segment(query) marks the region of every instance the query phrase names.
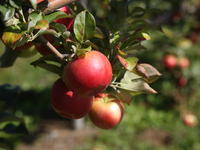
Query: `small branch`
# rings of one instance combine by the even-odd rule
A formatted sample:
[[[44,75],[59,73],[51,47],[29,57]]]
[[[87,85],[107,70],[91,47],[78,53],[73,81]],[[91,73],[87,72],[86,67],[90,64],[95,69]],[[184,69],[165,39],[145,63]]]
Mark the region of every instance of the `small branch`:
[[[52,13],[54,11],[59,8],[63,7],[71,3],[78,1],[79,0],[46,0],[42,2],[37,5],[37,9],[40,10],[42,10],[45,15],[48,14]]]
[[[54,46],[41,35],[37,37],[37,41],[38,40],[43,44],[57,57],[61,63],[65,65],[66,64],[66,60],[64,59],[66,56],[66,54],[64,54],[64,55],[59,52]]]

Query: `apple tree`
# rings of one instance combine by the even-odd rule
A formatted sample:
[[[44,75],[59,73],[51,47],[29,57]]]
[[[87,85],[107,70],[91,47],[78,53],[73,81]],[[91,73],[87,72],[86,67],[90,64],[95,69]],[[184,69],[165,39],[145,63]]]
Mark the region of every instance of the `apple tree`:
[[[111,107],[107,107],[106,104],[111,103],[120,103],[120,108],[117,108],[113,113],[119,114],[120,119],[113,127],[117,125],[121,120],[125,112],[123,104],[130,104],[134,96],[141,94],[155,94],[157,93],[149,84],[156,81],[161,75],[157,69],[151,65],[146,63],[140,63],[138,58],[134,55],[134,52],[148,49],[143,46],[141,42],[147,40],[151,40],[149,33],[150,30],[157,30],[162,32],[161,26],[152,26],[148,21],[151,17],[162,14],[162,11],[158,9],[144,9],[139,7],[129,10],[129,0],[110,0],[101,1],[101,5],[107,13],[106,17],[100,19],[96,16],[87,10],[76,0],[0,0],[0,14],[1,18],[0,25],[0,33],[1,39],[7,48],[0,58],[0,67],[10,67],[14,64],[16,59],[24,52],[30,53],[29,49],[33,46],[42,55],[38,59],[31,63],[30,67],[39,67],[51,72],[59,75],[59,84],[56,78],[51,92],[52,104],[56,112],[62,116],[72,118],[74,114],[81,118],[92,110],[91,115],[95,123],[100,122],[95,117],[95,108],[92,108],[92,104],[86,104],[94,101],[94,104],[98,106],[95,102],[102,98],[105,107],[104,111],[110,111]],[[105,124],[109,124],[109,120],[103,119]],[[100,114],[108,114],[105,112],[100,112]],[[1,112],[1,118],[5,118]],[[97,126],[104,128],[101,124]],[[99,96],[100,92],[104,96]],[[104,119],[106,116],[102,116]]]

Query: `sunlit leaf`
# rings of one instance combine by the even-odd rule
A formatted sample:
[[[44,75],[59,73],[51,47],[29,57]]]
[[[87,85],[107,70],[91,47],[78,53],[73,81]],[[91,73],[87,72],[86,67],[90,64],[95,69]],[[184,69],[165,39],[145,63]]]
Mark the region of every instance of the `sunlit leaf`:
[[[23,36],[23,32],[15,26],[10,26],[6,28],[5,28],[2,36],[2,40],[4,44],[8,47],[13,48],[15,42],[17,41]]]
[[[25,123],[21,123],[17,126],[12,124],[7,124],[3,129],[3,131],[7,134],[15,135],[19,135],[28,136],[28,131],[24,124]]]
[[[29,0],[32,6],[36,11],[37,8],[37,0]]]
[[[14,15],[15,11],[15,9],[16,8],[12,7],[5,2],[5,0],[0,0],[0,11],[2,14],[2,18],[1,19],[6,22],[7,21],[11,19]]]
[[[41,20],[37,21],[37,22],[35,26],[35,29],[44,29],[49,27],[49,25],[48,21],[44,20]]]
[[[6,122],[10,122],[14,121],[24,123],[24,119],[22,118],[20,118],[10,114],[5,113],[1,115],[0,116],[0,123]]]
[[[121,63],[127,70],[132,71],[135,66],[136,66],[138,59],[139,58],[133,57],[124,58],[119,55],[117,55],[118,58]]]

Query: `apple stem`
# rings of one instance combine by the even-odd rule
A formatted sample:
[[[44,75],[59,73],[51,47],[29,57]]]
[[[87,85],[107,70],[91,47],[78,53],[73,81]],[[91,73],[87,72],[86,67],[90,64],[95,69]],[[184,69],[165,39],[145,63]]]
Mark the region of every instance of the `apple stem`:
[[[36,38],[47,47],[59,60],[62,64],[66,65],[67,61],[66,62],[65,57],[69,54],[62,54],[48,41],[41,35]]]

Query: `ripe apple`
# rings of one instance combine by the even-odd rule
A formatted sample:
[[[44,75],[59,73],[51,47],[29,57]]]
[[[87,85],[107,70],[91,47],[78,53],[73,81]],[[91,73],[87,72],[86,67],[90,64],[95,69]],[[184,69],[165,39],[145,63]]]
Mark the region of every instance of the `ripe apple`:
[[[194,114],[190,113],[187,113],[183,115],[182,118],[183,123],[187,126],[190,127],[196,126],[198,124],[198,120],[196,116]]]
[[[89,113],[89,117],[92,123],[98,127],[102,129],[109,129],[113,128],[118,125],[121,121],[124,113],[124,107],[122,102],[114,96],[107,93],[101,93],[97,95],[96,94],[95,99],[92,108]]]
[[[165,56],[163,60],[163,63],[164,67],[169,68],[167,69],[171,69],[174,68],[177,64],[177,59],[174,55],[170,54],[169,54]]]
[[[91,110],[93,103],[94,98],[93,96],[89,97],[80,97],[75,94],[71,91],[70,91],[66,85],[62,80],[60,77],[53,85],[51,91],[51,102],[54,109],[60,116],[71,119],[78,119],[83,117]]]
[[[179,79],[178,77],[177,85],[180,87],[184,87],[187,83],[187,79],[184,77],[180,77]]]
[[[55,23],[59,23],[65,25],[68,31],[72,32],[73,30],[73,18],[62,18],[60,19],[54,20]],[[71,9],[70,11],[69,5],[68,7],[67,5],[57,10],[65,12],[67,14],[72,14]]]
[[[98,51],[91,51],[82,54],[76,57],[66,65],[63,71],[63,76],[62,76],[64,81],[71,91],[73,91],[76,95],[84,97],[93,96],[101,92],[105,89],[107,88],[111,81],[112,77],[112,67],[109,61],[105,55]]]
[[[182,57],[178,59],[178,66],[182,69],[188,68],[190,64],[190,60],[186,57]]]

